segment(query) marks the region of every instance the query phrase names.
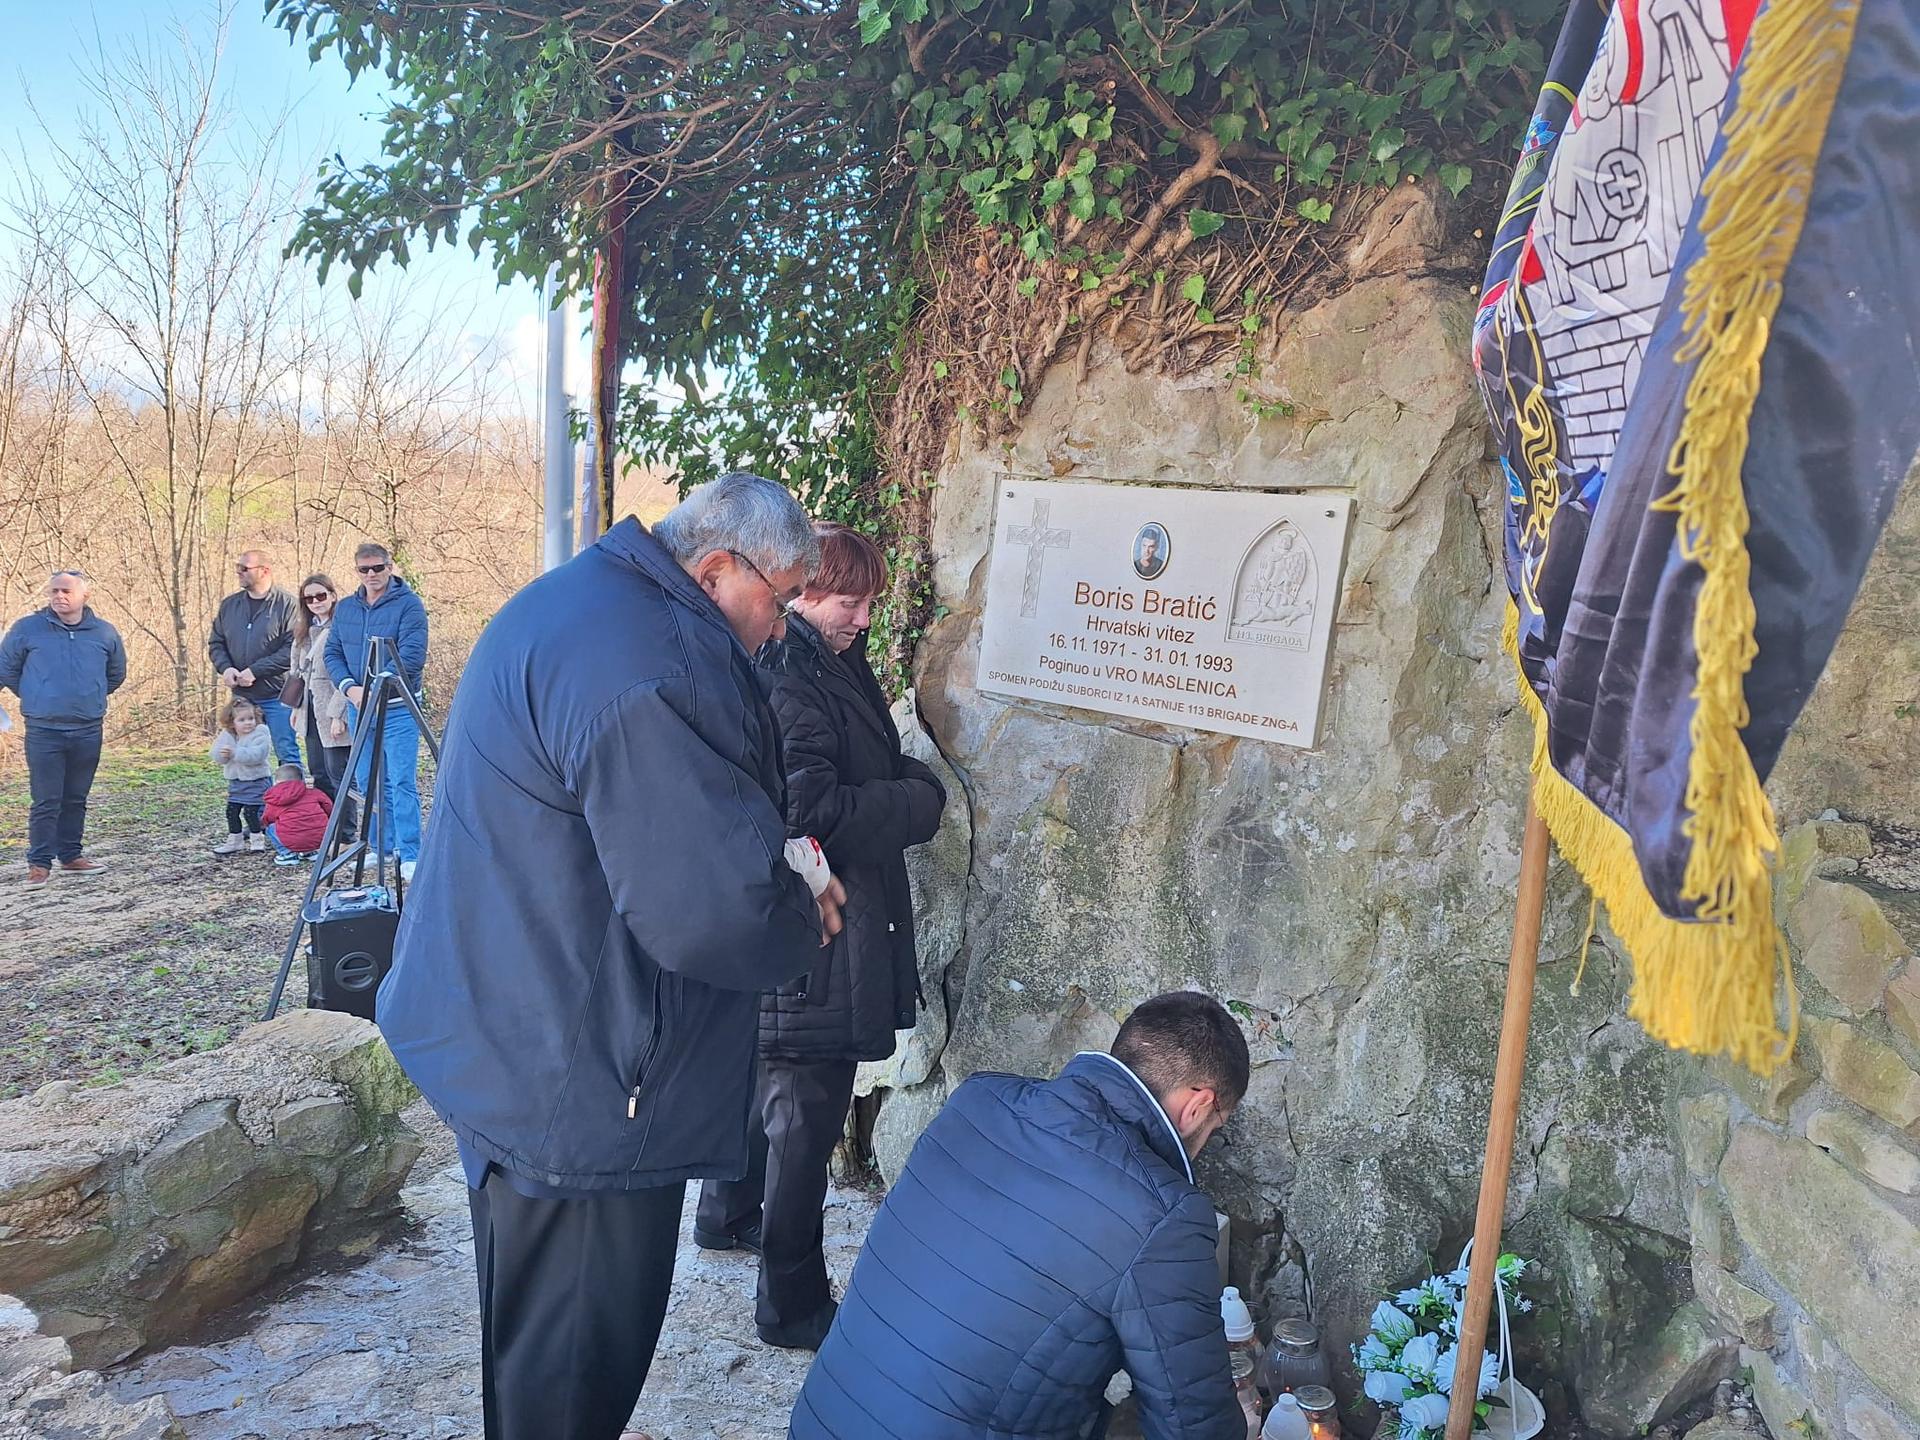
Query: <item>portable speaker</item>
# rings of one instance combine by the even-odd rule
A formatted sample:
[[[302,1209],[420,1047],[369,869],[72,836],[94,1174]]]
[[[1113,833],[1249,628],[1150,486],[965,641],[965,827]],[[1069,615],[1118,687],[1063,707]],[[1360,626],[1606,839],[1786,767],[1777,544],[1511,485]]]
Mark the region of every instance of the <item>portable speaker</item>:
[[[310,903],[305,918],[311,930],[307,950],[308,978],[308,1007],[335,1010],[374,1020],[376,991],[391,967],[399,910],[393,893],[382,886],[324,891]]]

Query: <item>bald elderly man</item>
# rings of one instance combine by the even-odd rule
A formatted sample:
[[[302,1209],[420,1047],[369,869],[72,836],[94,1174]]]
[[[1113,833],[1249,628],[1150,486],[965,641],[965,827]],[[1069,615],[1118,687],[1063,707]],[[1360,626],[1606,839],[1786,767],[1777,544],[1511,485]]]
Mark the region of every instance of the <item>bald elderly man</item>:
[[[89,608],[90,583],[80,570],[61,570],[50,577],[47,606],[15,622],[0,643],[0,687],[16,692],[26,724],[25,749],[30,781],[28,885],[45,886],[56,863],[64,874],[89,875],[105,867],[82,854],[87,803],[101,753],[103,726],[109,695],[124,683],[126,656],[119,632]]]

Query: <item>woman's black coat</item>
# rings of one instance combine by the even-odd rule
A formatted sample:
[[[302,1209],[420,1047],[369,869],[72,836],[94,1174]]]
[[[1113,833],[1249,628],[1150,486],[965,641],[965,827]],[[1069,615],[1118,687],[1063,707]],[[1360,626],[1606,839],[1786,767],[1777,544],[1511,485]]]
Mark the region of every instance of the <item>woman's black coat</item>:
[[[759,1045],[763,1056],[801,1061],[879,1060],[893,1054],[896,1031],[914,1024],[919,987],[911,897],[903,852],[936,834],[946,793],[928,766],[903,754],[883,693],[866,659],[864,633],[844,654],[834,655],[804,618],[793,616],[785,643],[762,652],[760,675],[781,730],[790,834],[816,837],[847,894],[843,929],[809,974],[762,999]]]

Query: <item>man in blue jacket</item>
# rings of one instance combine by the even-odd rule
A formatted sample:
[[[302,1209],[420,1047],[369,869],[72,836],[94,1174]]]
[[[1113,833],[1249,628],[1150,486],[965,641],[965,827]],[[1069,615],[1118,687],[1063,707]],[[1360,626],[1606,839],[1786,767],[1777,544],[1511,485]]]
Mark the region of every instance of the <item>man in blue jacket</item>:
[[[697,489],[650,533],[631,518],[511,599],[481,634],[454,696],[418,883],[408,891],[392,970],[378,995],[377,1018],[399,1062],[458,1137],[470,1190],[481,1300],[483,1408],[487,1440],[613,1440],[630,1415],[650,1364],[668,1298],[686,1179],[744,1175],[759,996],[809,969],[844,897],[814,846],[788,842],[778,735],[749,657],[776,633],[819,554],[808,516],[780,485],[736,472]]]
[[[1249,1080],[1249,1049],[1233,1017],[1205,994],[1178,991],[1145,1001],[1123,1023],[1109,1054],[1082,1052],[1052,1082],[983,1073],[963,1082],[922,1136],[873,1222],[846,1295],[792,1413],[790,1440],[1075,1440],[1101,1432],[1104,1388],[1122,1368],[1130,1375],[1146,1440],[1244,1440],[1247,1423],[1233,1392],[1221,1314],[1214,1207],[1192,1179],[1191,1162],[1234,1109]]]
[[[45,885],[56,861],[63,872],[87,876],[106,867],[82,854],[87,802],[102,750],[103,722],[109,695],[120,687],[126,675],[126,654],[119,633],[87,606],[91,586],[83,571],[57,571],[49,581],[49,606],[14,623],[0,643],[0,687],[16,692],[26,725],[25,746],[30,786],[28,885]]]
[[[330,677],[349,702],[349,724],[356,729],[371,676],[364,673],[371,636],[392,639],[402,681],[416,697],[420,694],[428,649],[428,619],[420,597],[394,572],[390,551],[376,542],[365,542],[354,552],[359,588],[338,601],[328,633],[324,661]],[[399,861],[403,878],[412,881],[421,843],[421,813],[417,785],[419,729],[404,701],[396,697],[389,704],[380,738],[385,843]],[[371,745],[363,748],[351,782],[364,798],[373,757]],[[382,839],[369,828],[365,836],[371,845]]]

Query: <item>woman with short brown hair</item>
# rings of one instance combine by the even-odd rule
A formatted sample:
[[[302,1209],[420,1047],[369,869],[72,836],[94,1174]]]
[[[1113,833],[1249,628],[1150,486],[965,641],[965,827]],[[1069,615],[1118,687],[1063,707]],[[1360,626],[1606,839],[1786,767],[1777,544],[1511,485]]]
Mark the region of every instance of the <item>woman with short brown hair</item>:
[[[842,928],[810,973],[762,999],[756,1111],[765,1140],[745,1181],[704,1184],[695,1230],[696,1242],[709,1249],[756,1248],[762,1252],[755,1324],[761,1339],[779,1347],[816,1349],[835,1313],[824,1260],[822,1215],[830,1154],[844,1129],[857,1063],[891,1056],[897,1031],[914,1025],[919,989],[912,906],[903,850],[934,837],[946,791],[927,765],[903,754],[888,704],[864,654],[872,607],[887,582],[885,559],[870,539],[842,525],[820,524],[821,565],[790,609],[786,639],[760,652],[760,674],[782,731],[789,835],[815,837],[847,892]]]

